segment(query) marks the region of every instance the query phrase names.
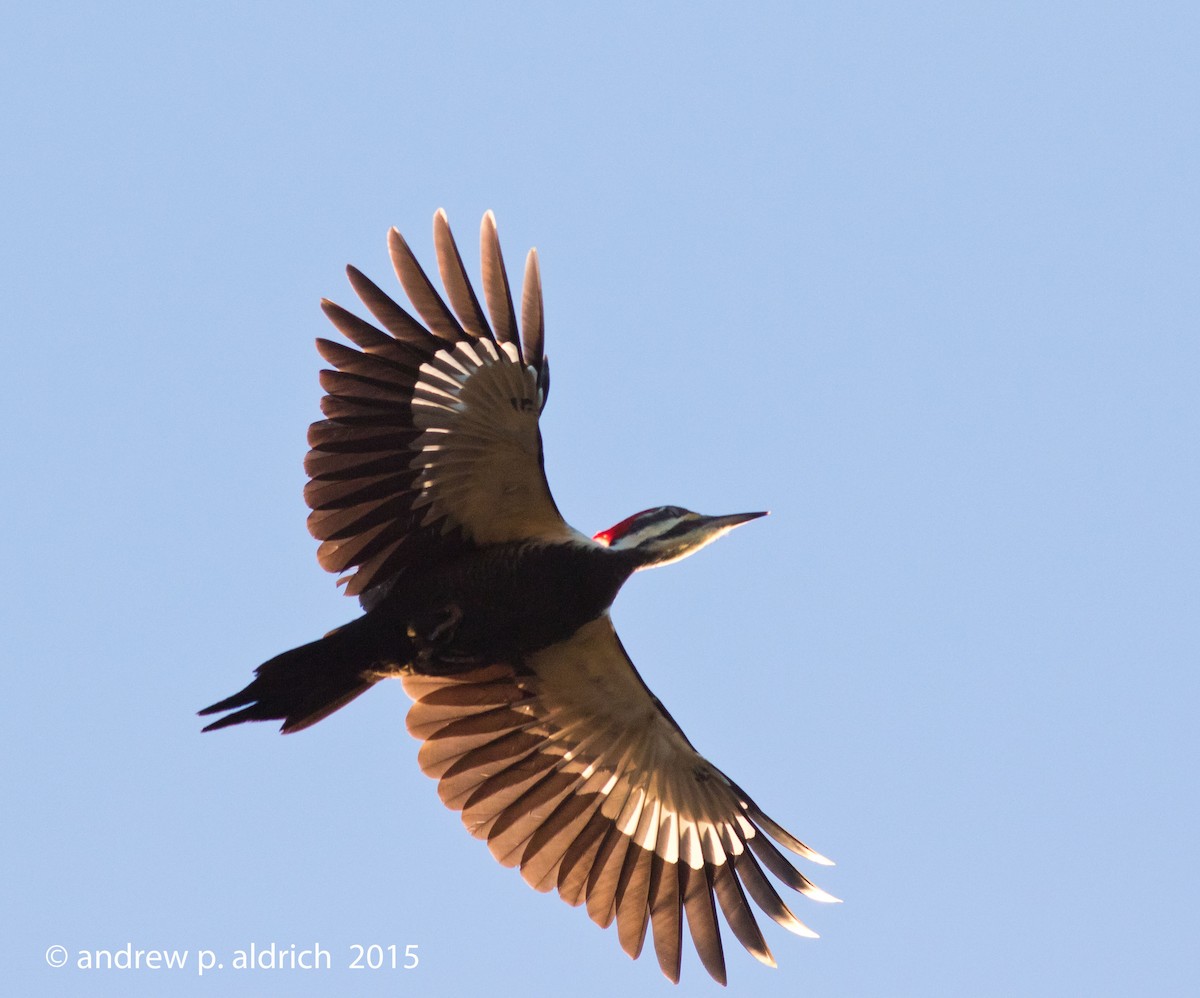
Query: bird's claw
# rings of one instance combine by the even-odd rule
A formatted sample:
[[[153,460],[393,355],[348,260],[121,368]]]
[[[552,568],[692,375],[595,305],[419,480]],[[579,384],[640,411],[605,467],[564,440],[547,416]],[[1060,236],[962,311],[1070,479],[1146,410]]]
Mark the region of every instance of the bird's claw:
[[[409,624],[406,632],[416,648],[413,664],[413,671],[420,674],[433,675],[451,674],[482,664],[477,657],[454,654],[449,647],[453,641],[457,628],[464,616],[459,604],[450,603],[443,610],[444,617],[427,630],[414,622]]]

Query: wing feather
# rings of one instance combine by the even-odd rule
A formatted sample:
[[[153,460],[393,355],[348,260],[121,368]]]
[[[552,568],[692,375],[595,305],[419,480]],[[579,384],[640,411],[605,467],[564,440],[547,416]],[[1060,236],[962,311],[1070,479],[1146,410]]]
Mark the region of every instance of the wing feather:
[[[723,949],[712,895],[711,874],[708,868],[695,869],[685,864],[679,864],[684,907],[689,931],[698,956],[711,977],[723,986],[727,983]]]
[[[617,888],[616,911],[619,941],[622,949],[634,960],[641,954],[649,919],[649,890],[654,851],[637,846],[630,846],[626,855]]]
[[[713,887],[722,911],[728,924],[743,947],[761,962],[769,966],[776,966],[775,961],[745,896],[740,882],[732,865],[727,863],[712,867]]]
[[[353,289],[372,314],[399,345],[410,345],[420,348],[428,338],[430,332],[357,268],[348,265],[347,275]],[[374,330],[367,322],[362,324]]]
[[[361,353],[330,340],[318,337],[316,344],[319,352],[325,360],[342,372],[400,386],[405,389],[412,389],[420,378],[419,365],[415,367],[400,354],[391,356],[378,347],[374,352]]]
[[[534,833],[527,844],[521,862],[521,873],[526,882],[540,892],[546,892],[554,888],[558,882],[559,874],[569,846],[582,834],[585,827],[599,808],[600,796],[595,794],[569,793]]]
[[[393,349],[386,345],[389,337],[369,323],[328,299],[322,299],[321,304],[322,311],[340,333],[352,342],[364,349]],[[416,344],[420,344],[422,340],[413,332],[402,338],[394,332],[392,342],[397,350]],[[425,337],[429,335],[420,325],[410,318],[409,322]],[[352,275],[358,275],[363,282],[367,280],[355,270],[351,270]],[[414,353],[414,358],[420,355]]]
[[[434,239],[440,274],[451,304],[462,326],[475,337],[482,339],[492,339],[492,332],[470,282],[449,226],[445,212],[439,208],[434,217]]]
[[[616,823],[610,823],[603,841],[598,850],[587,878],[585,902],[589,916],[602,928],[607,928],[612,922],[616,914],[615,903],[621,870],[630,844],[629,836],[622,834]]]
[[[578,781],[574,775],[552,768],[545,776],[498,815],[489,832],[488,845],[494,857],[505,866],[518,866],[522,859],[524,848],[541,825],[544,815],[553,809],[575,789]]]
[[[396,274],[409,299],[431,332],[448,344],[454,344],[466,339],[467,335],[432,284],[402,235],[393,227],[389,232],[389,250]]]
[[[649,892],[651,918],[656,956],[661,970],[673,983],[678,983],[680,977],[682,946],[682,897],[680,890],[678,864],[664,859],[657,851],[653,857],[651,881]]]
[[[573,906],[580,906],[585,900],[587,884],[594,860],[611,826],[611,822],[597,808],[577,838],[566,850],[559,869],[558,888],[561,898]]]
[[[736,858],[734,863],[737,874],[757,905],[782,927],[796,934],[810,938],[817,938],[817,934],[810,929],[793,914],[766,877],[752,855],[748,853],[743,853]]]
[[[544,317],[539,258],[535,249],[531,249],[527,256],[522,296],[522,329],[523,351],[527,363],[536,370],[544,371]]]
[[[501,343],[512,343],[518,351],[518,357],[524,364],[524,357],[515,314],[511,292],[504,265],[494,215],[490,210],[485,213],[481,226],[481,263],[484,291],[497,341]]]
[[[314,535],[330,540],[330,535],[320,532],[320,524],[325,523],[328,517],[367,504],[372,506],[390,499],[400,504],[399,509],[406,508],[396,494],[403,489],[408,488],[413,476],[411,470],[406,469],[398,473],[383,471],[376,474],[365,474],[360,477],[346,478],[340,475],[330,475],[328,479],[313,479],[304,490],[305,499],[313,511],[309,518],[309,526]]]

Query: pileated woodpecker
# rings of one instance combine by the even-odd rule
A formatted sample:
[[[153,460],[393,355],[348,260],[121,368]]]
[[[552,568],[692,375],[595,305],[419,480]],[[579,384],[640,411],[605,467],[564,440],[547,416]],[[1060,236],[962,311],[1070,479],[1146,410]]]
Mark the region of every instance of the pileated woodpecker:
[[[579,905],[602,927],[617,921],[619,941],[631,958],[640,953],[649,923],[660,968],[678,982],[684,916],[704,967],[723,984],[726,976],[716,906],[739,941],[761,962],[775,964],[745,895],[777,922],[798,935],[815,935],[794,916],[762,870],[815,901],[836,901],[793,867],[770,839],[815,863],[830,863],[771,820],[734,782],[699,755],[632,665],[614,630],[608,608],[632,572],[681,559],[762,512],[707,517],[672,505],[643,511],[589,538],[567,525],[555,505],[544,474],[539,419],[549,389],[538,257],[529,251],[521,300],[520,335],[492,213],[484,215],[481,233],[482,278],[490,325],[470,283],[443,211],[434,216],[434,239],[448,308],[395,228],[388,235],[394,270],[424,326],[355,268],[347,268],[352,287],[386,332],[327,300],[321,306],[338,330],[359,349],[319,338],[318,349],[335,370],[321,371],[323,420],[310,427],[305,496],[322,567],[340,574],[367,612],[323,638],[265,661],[247,687],[199,713],[231,711],[204,729],[281,718],[284,733],[311,726],[387,677],[398,677],[413,700],[407,727],[423,743],[418,758],[423,772],[438,779],[440,796],[505,866],[518,866],[528,884]]]

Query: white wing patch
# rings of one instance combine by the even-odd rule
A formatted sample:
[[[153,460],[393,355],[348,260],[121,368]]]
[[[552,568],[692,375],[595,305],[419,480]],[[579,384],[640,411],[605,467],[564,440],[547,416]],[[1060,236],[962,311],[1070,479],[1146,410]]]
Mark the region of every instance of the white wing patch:
[[[412,391],[413,426],[423,431],[412,446],[418,451],[410,466],[420,473],[414,487],[419,490],[412,509],[426,508],[421,526],[443,521],[443,531],[460,525],[476,543],[491,543],[534,536],[558,537],[571,535],[550,497],[539,462],[540,444],[538,419],[544,399],[533,368],[522,364],[515,344],[463,340],[439,351],[420,367],[420,379]]]

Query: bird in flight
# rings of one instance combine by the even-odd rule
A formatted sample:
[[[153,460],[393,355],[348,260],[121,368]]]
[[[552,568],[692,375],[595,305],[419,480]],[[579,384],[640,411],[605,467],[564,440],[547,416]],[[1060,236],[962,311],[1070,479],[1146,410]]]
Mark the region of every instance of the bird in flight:
[[[199,712],[221,715],[205,731],[249,721],[281,720],[285,734],[311,726],[386,678],[399,678],[412,701],[407,728],[422,744],[417,761],[473,835],[538,891],[554,890],[604,928],[615,920],[621,948],[636,959],[650,930],[660,968],[678,983],[684,919],[701,961],[714,980],[727,980],[717,908],[740,943],[762,963],[775,965],[748,898],[776,922],[800,936],[816,935],[795,917],[766,874],[816,901],[837,901],[794,867],[775,843],[817,864],[831,865],[765,814],[738,785],[699,754],[639,675],[614,630],[608,611],[621,586],[636,571],[677,561],[762,513],[707,516],[672,505],[642,511],[589,538],[567,524],[554,504],[544,472],[539,420],[550,388],[537,251],[528,254],[517,316],[491,211],[480,226],[482,283],[487,315],[473,289],[443,211],[434,214],[434,243],[448,307],[397,230],[388,233],[393,269],[422,323],[355,268],[347,267],[350,282],[379,328],[326,299],[321,308],[351,346],[318,338],[318,350],[333,369],[321,371],[323,419],[310,427],[305,497],[320,564],[361,601],[366,613],[322,638],[269,659],[243,690]]]

